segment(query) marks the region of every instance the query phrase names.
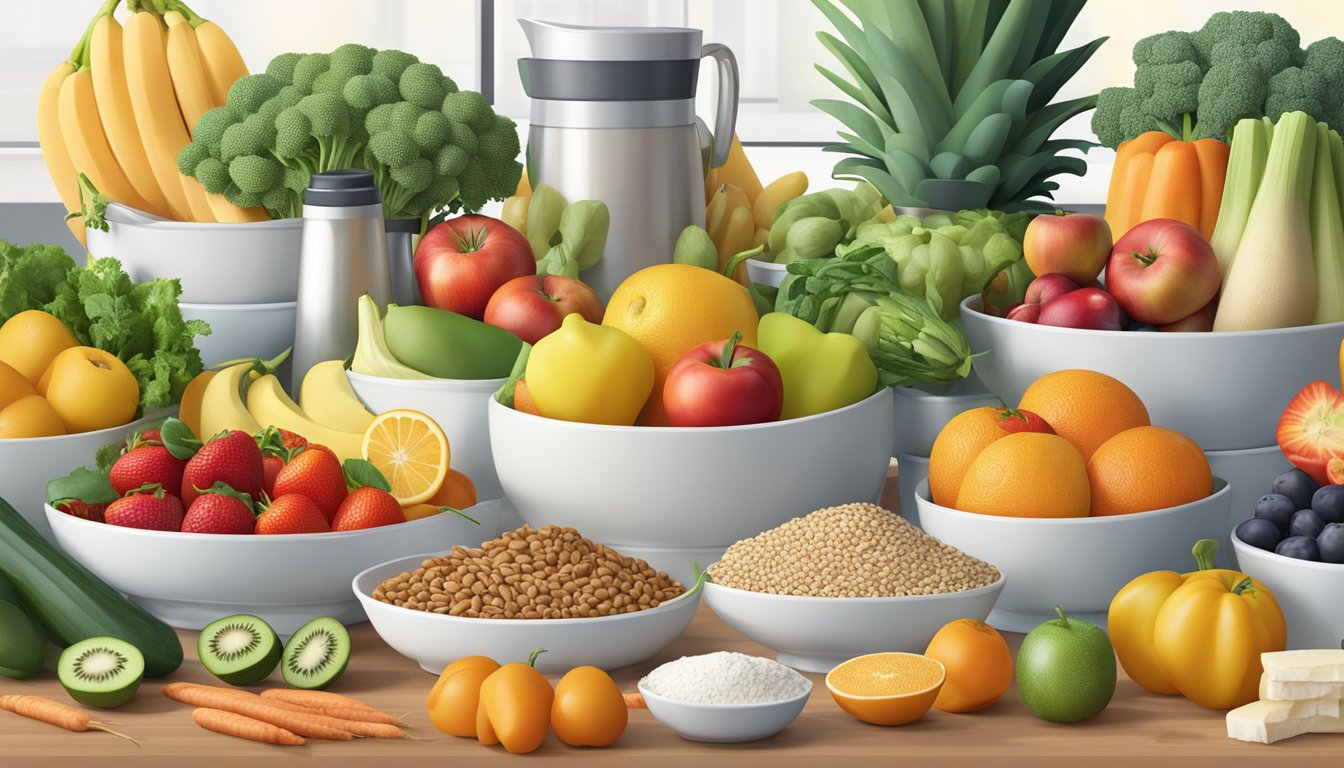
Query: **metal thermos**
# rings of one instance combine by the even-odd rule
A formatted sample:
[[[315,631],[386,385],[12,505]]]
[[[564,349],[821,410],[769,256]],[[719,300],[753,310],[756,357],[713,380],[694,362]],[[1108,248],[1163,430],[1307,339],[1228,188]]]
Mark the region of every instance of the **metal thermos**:
[[[371,172],[360,170],[337,170],[314,175],[305,193],[291,391],[296,394],[307,371],[319,362],[349,357],[354,350],[358,336],[357,299],[368,293],[381,307],[391,301],[391,284],[382,201]]]

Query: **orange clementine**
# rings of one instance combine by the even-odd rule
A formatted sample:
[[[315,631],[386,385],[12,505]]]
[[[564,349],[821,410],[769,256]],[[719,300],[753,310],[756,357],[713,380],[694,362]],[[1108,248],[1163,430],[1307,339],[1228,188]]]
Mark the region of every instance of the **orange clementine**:
[[[18,399],[0,411],[0,438],[29,438],[62,435],[66,433],[60,418],[47,400],[34,394]]]
[[[16,369],[6,363],[0,362],[0,410],[22,398],[37,394],[31,382]]]
[[[991,626],[975,619],[963,618],[947,623],[934,635],[923,655],[941,662],[947,670],[947,678],[933,705],[937,710],[953,713],[964,713],[982,710],[994,704],[1007,690],[1012,683],[1013,661],[1012,654],[1001,634]]]
[[[955,507],[956,497],[966,470],[983,449],[992,442],[1009,434],[1024,431],[1053,433],[1051,426],[1035,414],[1001,406],[995,407],[984,407],[967,410],[951,419],[940,432],[932,447],[929,465],[930,498],[936,503],[944,506]]]
[[[1099,372],[1073,369],[1054,372],[1041,377],[1028,387],[1018,407],[1039,413],[1053,428],[1055,432],[1075,445],[1086,461],[1102,443],[1124,430],[1150,424],[1148,411],[1136,393],[1117,379]]]
[[[53,315],[40,310],[28,310],[14,315],[0,327],[0,359],[20,372],[35,386],[55,357],[64,350],[77,346],[78,342],[62,322]]]
[[[1006,436],[985,447],[967,469],[957,496],[956,508],[964,511],[999,516],[1045,518],[1086,517],[1090,508],[1090,494],[1086,464],[1073,444],[1060,436],[1042,433],[1023,432]]]
[[[540,415],[532,398],[526,384],[525,379],[521,379],[515,384],[514,399],[514,408],[519,411],[533,415]]]
[[[463,511],[477,503],[477,492],[474,484],[468,476],[457,470],[449,468],[442,484],[434,495],[424,503],[430,504],[438,507],[449,506]]]
[[[729,338],[736,331],[742,334],[740,344],[755,347],[759,319],[749,293],[743,286],[711,270],[684,264],[660,264],[635,272],[618,286],[607,305],[603,325],[619,328],[637,340],[649,353],[654,363],[655,377],[653,390],[638,421],[642,425],[668,425],[662,402],[662,390],[666,377],[679,358],[693,347],[706,342]]]
[[[1177,431],[1157,426],[1144,426],[1123,431],[1102,444],[1088,461],[1087,470],[1092,492],[1091,515],[1096,516],[1126,514],[1162,509],[1203,499],[1211,494],[1213,486],[1212,472],[1206,456],[1194,441]]]
[[[72,347],[59,353],[51,363],[51,374],[46,396],[69,433],[89,432],[126,424],[133,418],[139,404],[140,393],[138,381],[123,362],[111,353],[92,347]]]
[[[887,652],[864,655],[847,661],[832,669],[826,676],[825,682],[834,699],[843,711],[864,722],[881,725],[902,725],[920,719],[931,706],[946,678],[946,670],[940,661],[918,654]]]

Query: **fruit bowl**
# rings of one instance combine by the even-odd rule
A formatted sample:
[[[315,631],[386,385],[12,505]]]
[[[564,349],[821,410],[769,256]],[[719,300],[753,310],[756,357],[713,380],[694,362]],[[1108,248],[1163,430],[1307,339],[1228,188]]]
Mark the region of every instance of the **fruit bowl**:
[[[536,668],[544,673],[562,673],[576,666],[591,665],[612,671],[650,659],[684,632],[694,615],[700,600],[700,590],[693,589],[652,609],[630,613],[589,618],[551,619],[497,619],[460,617],[405,608],[373,599],[373,590],[386,579],[417,569],[424,560],[444,553],[436,552],[391,560],[369,568],[355,576],[351,586],[375,630],[390,647],[419,664],[425,671],[438,675],[450,662],[469,655],[484,655],[502,662],[525,659],[534,648],[543,647],[548,651],[537,658]]]
[[[497,533],[498,500],[477,504],[466,511],[479,525],[450,512],[400,524],[355,531],[271,536],[200,534],[133,529],[84,520],[46,506],[46,515],[57,544],[100,578],[163,621],[177,628],[198,630],[222,616],[244,612],[262,617],[281,634],[288,634],[316,616],[329,615],[346,624],[365,621],[365,613],[348,586],[354,575],[373,564],[431,547],[475,546]]]
[[[987,622],[1000,629],[1025,633],[1055,615],[1055,604],[1070,614],[1105,627],[1108,607],[1116,592],[1133,578],[1154,570],[1190,571],[1191,567],[1190,546],[1202,537],[1218,540],[1227,534],[1232,487],[1222,478],[1214,477],[1214,492],[1204,499],[1184,505],[1135,514],[1077,518],[1023,518],[994,516],[960,511],[932,503],[926,480],[915,490],[921,525],[927,533],[966,553],[997,566],[1008,582]]]
[[[1003,589],[1007,580],[1002,576],[993,584],[960,592],[933,595],[857,598],[814,597],[767,594],[729,587],[709,582],[705,584],[705,602],[721,619],[749,639],[776,650],[778,661],[805,672],[825,673],[846,660],[866,654],[884,651],[922,653],[938,630],[947,623],[958,618],[986,619]]]
[[[754,283],[776,288],[780,286],[787,274],[787,265],[764,261],[758,259],[750,258],[745,261],[748,278]]]
[[[296,301],[263,304],[203,304],[181,303],[180,308],[184,319],[200,319],[210,324],[211,334],[199,338],[196,342],[206,368],[227,361],[255,356],[268,361],[294,345]]]
[[[358,398],[375,414],[401,408],[418,410],[433,418],[443,429],[449,440],[451,466],[467,475],[475,485],[478,499],[498,499],[502,493],[491,450],[491,434],[487,413],[487,405],[493,395],[504,383],[504,379],[459,380],[443,379],[421,380],[378,377],[348,371],[347,376]]]
[[[1275,597],[1283,612],[1287,627],[1287,649],[1337,648],[1344,637],[1344,565],[1296,559],[1258,548],[1241,541],[1234,533],[1232,539],[1240,571],[1265,585]]]
[[[627,427],[589,424],[549,419],[516,411],[490,398],[489,417],[492,450],[502,489],[524,521],[536,527],[551,524],[574,527],[628,555],[641,558],[685,584],[693,583],[691,562],[714,563],[732,543],[817,509],[858,501],[877,501],[884,485],[892,453],[892,394],[886,387],[863,401],[819,415],[762,424],[709,428]]]
[[[1215,333],[1151,333],[1079,330],[1046,326],[994,317],[982,312],[979,296],[962,303],[962,324],[973,352],[988,352],[975,360],[974,370],[987,387],[1006,402],[1017,402],[1031,383],[1045,373],[1063,369],[1089,369],[1112,375],[1133,389],[1145,403],[1153,423],[1174,429],[1192,438],[1207,452],[1265,447],[1274,443],[1277,419],[1304,383],[1318,379],[1337,380],[1340,338],[1344,336],[1344,322],[1268,331]]]

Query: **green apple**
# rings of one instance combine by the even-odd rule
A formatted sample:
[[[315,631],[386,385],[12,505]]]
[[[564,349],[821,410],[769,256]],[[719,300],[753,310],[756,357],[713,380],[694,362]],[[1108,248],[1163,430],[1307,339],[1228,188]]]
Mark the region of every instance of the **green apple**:
[[[1063,723],[1079,722],[1094,717],[1105,709],[1114,694],[1117,678],[1114,650],[1106,632],[1092,623],[1077,618],[1069,619],[1060,607],[1055,606],[1060,618],[1042,623],[1025,637],[1018,653],[1016,669],[1017,684],[1021,700],[1033,714],[1047,721]]]

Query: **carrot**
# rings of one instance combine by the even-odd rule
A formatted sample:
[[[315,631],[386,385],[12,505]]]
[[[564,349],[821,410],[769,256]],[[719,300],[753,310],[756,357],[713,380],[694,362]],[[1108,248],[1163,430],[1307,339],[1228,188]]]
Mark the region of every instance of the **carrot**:
[[[1166,218],[1185,222],[1195,229],[1199,228],[1201,217],[1201,179],[1198,154],[1192,142],[1174,141],[1165,144],[1157,151],[1137,222]]]
[[[263,699],[297,705],[337,719],[398,725],[402,722],[394,717],[356,699],[328,692],[293,689],[267,689],[260,694]]]
[[[208,708],[198,708],[193,711],[192,719],[200,727],[219,733],[262,743],[291,746],[302,746],[307,742],[303,737],[283,728],[232,712]]]
[[[1200,139],[1193,142],[1198,157],[1201,182],[1201,210],[1198,228],[1206,240],[1211,238],[1219,213],[1230,152],[1229,144],[1213,139]]]
[[[641,693],[636,692],[634,693],[624,693],[623,697],[628,708],[647,709],[647,704]]]
[[[136,740],[124,734],[111,730],[91,719],[88,714],[61,703],[40,697],[28,695],[0,695],[0,708],[18,715],[59,727],[72,732],[101,731],[127,740],[140,746]]]
[[[189,683],[171,683],[163,687],[162,691],[165,696],[186,704],[230,712],[277,726],[302,736],[330,740],[350,740],[353,736],[352,732],[343,728],[339,722],[329,718],[286,710],[263,701],[257,696],[248,692]]]

